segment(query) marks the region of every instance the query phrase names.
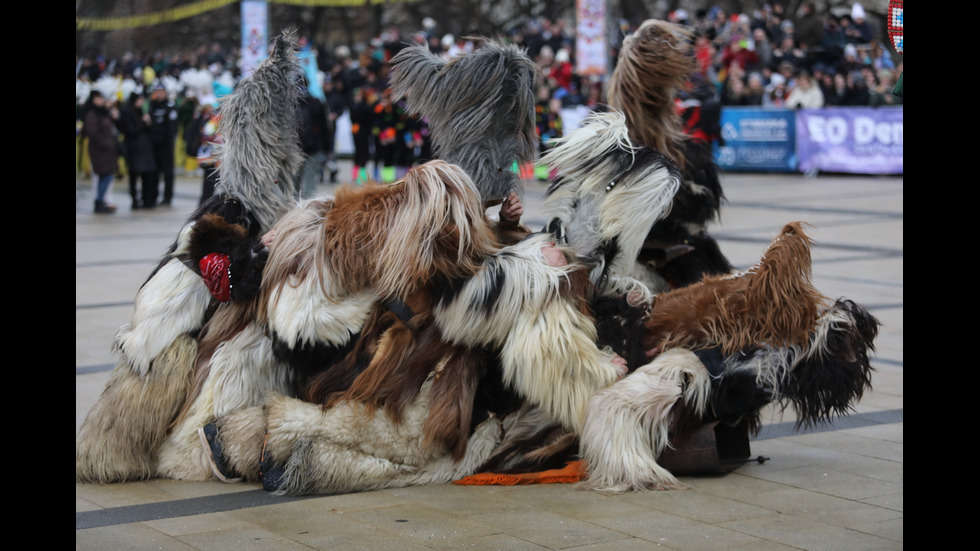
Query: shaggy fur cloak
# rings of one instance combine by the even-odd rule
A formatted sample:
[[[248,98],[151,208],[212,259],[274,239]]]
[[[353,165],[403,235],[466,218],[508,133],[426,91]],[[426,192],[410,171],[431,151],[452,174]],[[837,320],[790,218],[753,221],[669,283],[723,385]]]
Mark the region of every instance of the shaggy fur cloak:
[[[82,482],[113,482],[151,478],[158,473],[161,448],[192,394],[201,333],[222,309],[236,309],[255,295],[264,258],[255,248],[261,235],[293,205],[290,179],[302,158],[295,132],[296,77],[300,74],[294,36],[287,32],[275,40],[271,56],[252,73],[220,107],[225,145],[220,155],[220,184],[215,196],[193,213],[174,243],[136,295],[133,319],[118,330],[112,348],[121,356],[102,394],[86,418],[76,438],[76,480]]]
[[[703,275],[716,275],[730,272],[733,268],[707,230],[707,224],[716,219],[724,197],[717,168],[713,159],[710,144],[684,133],[676,102],[696,68],[691,48],[693,41],[690,31],[682,26],[663,21],[651,19],[643,22],[635,32],[624,38],[615,69],[608,82],[607,96],[610,107],[624,114],[631,139],[635,145],[649,147],[665,155],[682,172],[682,184],[673,198],[670,215],[659,220],[649,231],[643,252],[668,286],[661,290],[683,286],[700,280]],[[664,260],[667,251],[678,246],[691,247],[688,253]]]

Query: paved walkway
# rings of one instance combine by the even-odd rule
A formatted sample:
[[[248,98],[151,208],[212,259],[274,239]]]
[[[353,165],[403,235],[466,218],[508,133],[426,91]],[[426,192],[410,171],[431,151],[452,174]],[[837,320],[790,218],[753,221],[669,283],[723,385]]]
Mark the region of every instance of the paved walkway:
[[[827,296],[849,298],[865,305],[883,322],[874,359],[873,391],[865,395],[852,415],[808,432],[794,432],[791,413],[768,412],[762,432],[751,441],[751,457],[764,457],[721,477],[682,477],[689,490],[608,495],[564,485],[501,487],[440,485],[311,498],[278,498],[263,491],[260,485],[161,480],[101,486],[76,483],[76,550],[393,550],[641,550],[899,550],[903,548],[903,178],[730,174],[723,181],[728,201],[712,230],[726,255],[740,268],[752,266],[785,222],[801,220],[812,224],[814,285]],[[76,431],[101,391],[115,360],[109,349],[115,330],[131,317],[133,296],[197,204],[200,185],[198,178],[179,178],[173,207],[131,212],[122,183],[113,191],[120,210],[112,215],[93,215],[90,181],[76,181]],[[544,185],[528,184],[525,221],[535,230],[545,223],[539,213]]]

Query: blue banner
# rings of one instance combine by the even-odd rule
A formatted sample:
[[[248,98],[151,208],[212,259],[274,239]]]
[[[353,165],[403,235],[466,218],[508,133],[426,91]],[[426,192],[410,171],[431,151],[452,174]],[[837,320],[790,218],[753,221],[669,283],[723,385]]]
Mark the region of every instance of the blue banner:
[[[800,161],[800,169],[805,172],[818,171],[860,174],[903,174],[903,107],[889,108],[835,108],[798,111],[797,130],[797,149]]]
[[[731,171],[778,172],[791,172],[797,169],[796,142],[796,116],[794,111],[779,109],[747,108],[740,107],[724,107],[721,114],[721,136],[723,144],[716,148],[715,159],[721,169]]]

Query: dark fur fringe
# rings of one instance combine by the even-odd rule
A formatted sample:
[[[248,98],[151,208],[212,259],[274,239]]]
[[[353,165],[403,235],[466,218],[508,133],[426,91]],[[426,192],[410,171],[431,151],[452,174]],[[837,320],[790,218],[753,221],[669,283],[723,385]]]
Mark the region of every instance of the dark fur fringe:
[[[810,283],[810,239],[802,230],[801,223],[789,223],[771,244],[760,263],[748,271],[732,276],[710,276],[697,283],[656,296],[646,327],[645,349],[658,348],[662,351],[675,347],[695,349],[718,345],[726,356],[766,344],[774,347],[801,345],[807,341],[818,316],[818,310],[827,300]]]
[[[506,197],[510,191],[522,192],[520,180],[511,168],[513,162],[526,163],[537,157],[537,138],[535,129],[533,85],[538,68],[523,50],[514,45],[486,39],[484,45],[472,53],[446,61],[428,51],[427,46],[414,46],[403,49],[391,61],[392,67],[390,85],[395,97],[405,97],[410,111],[428,119],[435,157],[458,165],[466,171],[480,190],[484,201]]]
[[[797,414],[796,429],[808,428],[847,414],[871,386],[871,368],[869,355],[873,350],[880,323],[864,307],[850,300],[839,299],[821,315],[808,341],[801,346],[759,348],[719,359],[722,372],[712,378],[711,410],[706,418],[682,423],[679,416],[671,429],[680,432],[696,426],[697,421],[721,420],[731,425],[744,421],[751,433],[757,433],[761,427],[761,409],[768,404],[776,403],[784,409],[792,407]]]
[[[838,299],[831,311],[831,320],[826,331],[817,333],[792,370],[780,401],[785,405],[792,404],[798,415],[797,428],[807,427],[850,413],[853,404],[859,401],[865,390],[871,390],[871,376],[873,369],[870,364],[869,352],[873,353],[880,322],[864,307],[850,300]]]
[[[567,462],[578,458],[578,440],[575,433],[567,429],[540,409],[526,402],[521,408],[503,418],[503,438],[492,454],[476,471],[509,474],[527,473],[562,468]]]
[[[708,276],[720,276],[732,273],[734,267],[722,252],[716,240],[706,232],[691,234],[688,226],[678,222],[672,215],[661,224],[656,224],[638,258],[640,262],[648,265],[658,273],[668,284],[670,289],[675,289],[696,283]],[[670,258],[668,248],[677,246],[686,247],[688,251]]]
[[[644,324],[649,313],[649,309],[645,307],[630,306],[625,296],[609,297],[604,296],[596,299],[591,303],[595,318],[598,337],[597,344],[600,348],[607,346],[627,361],[627,367],[630,372],[642,365],[649,363],[650,359],[643,346]]]
[[[349,390],[354,381],[367,367],[377,353],[380,338],[398,319],[379,301],[375,305],[362,327],[361,333],[352,341],[353,345],[350,351],[335,363],[321,363],[319,371],[309,379],[299,395],[301,399],[308,402],[327,405],[336,403],[344,393]]]
[[[732,273],[734,267],[721,250],[714,238],[707,233],[707,224],[720,218],[720,208],[725,198],[720,180],[718,168],[714,160],[710,145],[698,140],[686,137],[681,145],[685,158],[682,183],[673,199],[669,215],[655,222],[647,237],[647,242],[690,245],[692,250],[667,262],[652,267],[675,289],[701,280],[705,275],[720,275]]]
[[[266,249],[259,244],[259,236],[249,234],[249,225],[236,222],[244,216],[228,217],[215,213],[208,213],[201,216],[193,227],[187,254],[181,256],[181,260],[196,273],[200,274],[199,262],[206,255],[212,253],[223,253],[230,256],[231,294],[233,300],[242,301],[255,297],[259,292],[263,268],[268,255]]]

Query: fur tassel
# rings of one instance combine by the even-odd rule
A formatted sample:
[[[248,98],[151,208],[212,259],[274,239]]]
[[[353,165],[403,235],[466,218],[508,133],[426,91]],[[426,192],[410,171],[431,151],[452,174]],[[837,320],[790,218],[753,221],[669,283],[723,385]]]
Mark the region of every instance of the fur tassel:
[[[832,308],[820,317],[812,339],[794,363],[788,383],[777,391],[777,398],[784,403],[792,403],[798,415],[797,427],[806,427],[849,413],[854,405],[863,396],[864,390],[871,390],[871,376],[873,369],[870,365],[869,353],[874,353],[874,344],[880,323],[866,308],[850,300],[838,299]]]
[[[666,350],[673,347],[700,348],[716,345],[727,355],[765,345],[777,347],[800,346],[808,340],[821,307],[829,301],[811,285],[810,239],[802,230],[801,223],[789,223],[770,245],[759,264],[742,273],[730,276],[710,276],[695,284],[658,295],[655,300],[646,327],[645,348]]]
[[[582,484],[583,488],[616,492],[652,489],[656,490],[680,488],[681,484],[671,473],[657,463],[657,459],[669,444],[673,407],[681,402],[699,412],[705,412],[710,389],[710,376],[698,358],[689,350],[675,349],[662,354],[649,364],[640,368],[615,384],[594,394],[590,400],[584,425],[581,431],[581,455],[586,465],[588,477]]]
[[[197,350],[197,343],[188,336],[184,335],[174,339],[166,349],[156,356],[156,368],[143,375],[136,374],[124,360],[115,367],[100,398],[89,412],[76,437],[76,482],[97,483],[110,483],[149,479],[156,474],[158,452],[166,439],[168,426],[177,414],[191,388],[193,359]]]
[[[432,53],[424,46],[413,46],[403,49],[391,60],[392,68],[390,84],[394,97],[405,97],[410,111],[426,118],[430,128],[434,153],[437,158],[462,167],[479,189],[484,202],[504,198],[512,191],[522,192],[520,180],[510,168],[515,161],[522,164],[534,160],[537,155],[537,138],[535,129],[533,84],[538,68],[523,50],[514,45],[487,39],[483,46],[471,53],[446,61]]]

